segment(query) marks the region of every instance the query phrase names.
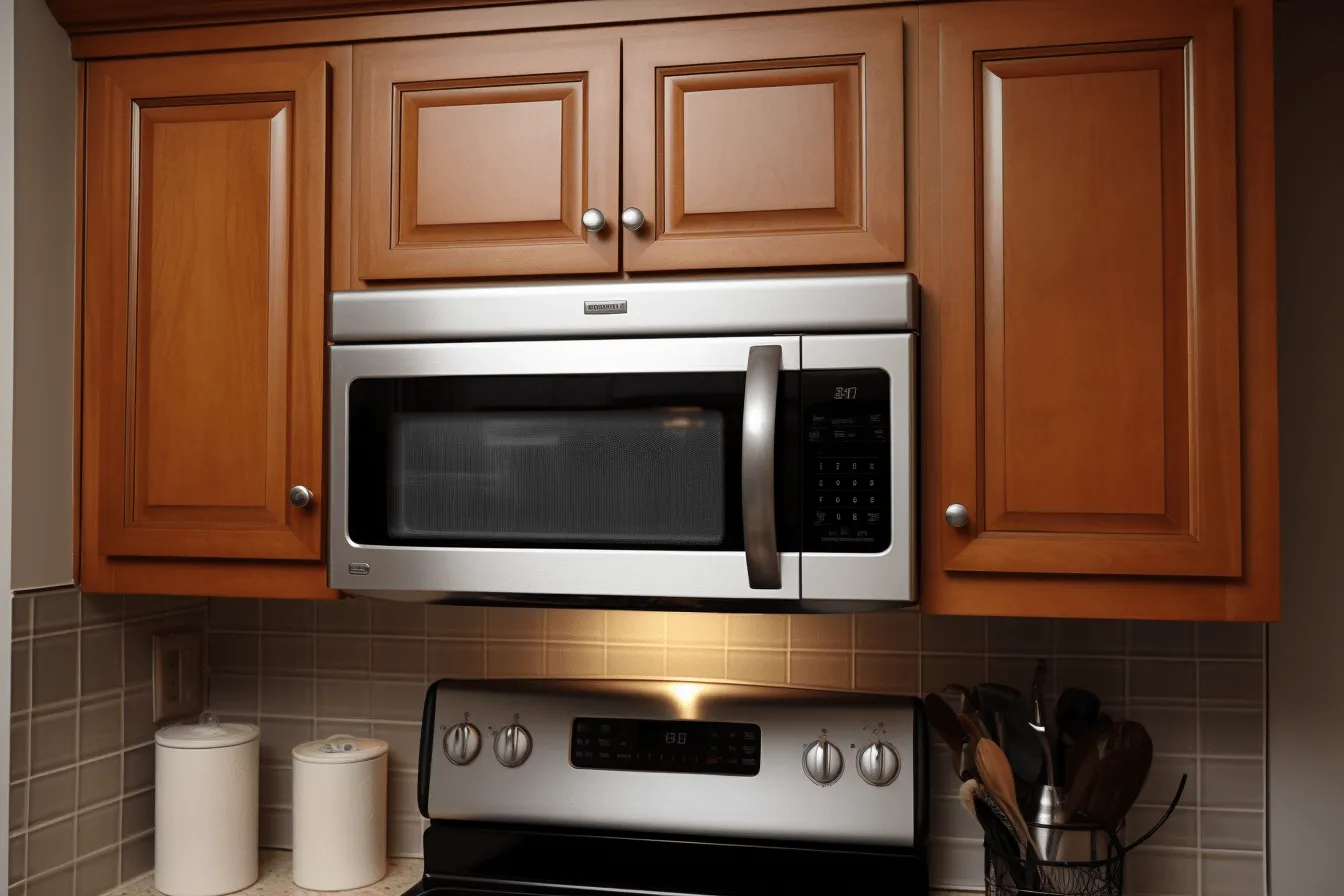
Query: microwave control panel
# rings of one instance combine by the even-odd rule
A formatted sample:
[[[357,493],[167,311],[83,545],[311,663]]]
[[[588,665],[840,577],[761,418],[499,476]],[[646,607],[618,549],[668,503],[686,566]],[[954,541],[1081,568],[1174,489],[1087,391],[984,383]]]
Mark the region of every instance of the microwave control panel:
[[[890,419],[890,379],[886,371],[875,369],[806,371],[802,373],[804,483],[803,551],[842,553],[880,553],[891,544]]]

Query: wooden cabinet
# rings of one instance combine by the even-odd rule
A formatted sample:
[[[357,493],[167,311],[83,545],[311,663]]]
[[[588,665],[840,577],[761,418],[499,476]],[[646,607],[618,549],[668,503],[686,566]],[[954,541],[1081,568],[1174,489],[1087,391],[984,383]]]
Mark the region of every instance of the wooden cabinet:
[[[1243,578],[1244,519],[1265,509],[1244,500],[1245,395],[1271,368],[1242,372],[1242,302],[1273,305],[1273,296],[1239,291],[1236,42],[1231,0],[1191,0],[1181,3],[1137,1],[1121,4],[1070,2],[961,4],[924,9],[921,16],[924,187],[925,285],[925,600],[942,612],[1049,612],[1056,615],[1221,615],[1213,598],[1166,579],[1167,604],[1135,612],[1154,583],[1116,576]],[[1275,474],[1261,464],[1250,487],[1276,493]],[[1277,609],[1276,580],[1248,616]],[[966,507],[970,521],[957,528],[943,517],[954,503]],[[1029,587],[1055,594],[1055,603],[1013,598]],[[1087,576],[1109,577],[1089,608]],[[985,573],[1051,574],[1050,578],[1010,579]],[[1067,608],[1061,596],[1072,588],[1077,605]],[[1212,610],[1181,609],[1187,598]]]
[[[897,9],[822,13],[778,19],[693,22],[640,30],[623,40],[623,206],[637,208],[646,220],[642,228],[624,233],[624,267],[630,271],[904,261],[905,253],[903,14]]]
[[[334,71],[348,77],[348,49],[303,49],[221,56],[97,63],[88,67],[84,349],[83,580],[86,590],[229,594],[324,594],[323,541],[327,157]],[[288,492],[298,484],[313,492],[307,507],[292,506]]]

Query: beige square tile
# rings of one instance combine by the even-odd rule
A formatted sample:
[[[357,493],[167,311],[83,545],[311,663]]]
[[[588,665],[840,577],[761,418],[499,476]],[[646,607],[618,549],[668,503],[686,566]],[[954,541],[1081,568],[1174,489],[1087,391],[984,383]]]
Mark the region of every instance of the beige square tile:
[[[727,678],[727,661],[726,652],[723,647],[690,647],[668,646],[666,656],[667,677],[672,678],[697,678],[721,680]]]
[[[785,649],[788,645],[789,617],[782,615],[764,615],[732,614],[727,617],[727,644],[731,648]]]
[[[1055,652],[1059,655],[1092,657],[1125,655],[1127,648],[1127,622],[1116,620],[1061,620],[1055,622]]]
[[[919,657],[914,654],[874,653],[857,653],[854,658],[855,674],[855,688],[860,691],[875,693],[919,694]]]
[[[79,640],[76,632],[34,638],[31,642],[32,671],[31,700],[36,709],[74,700],[78,694],[78,662]]]
[[[315,712],[320,717],[340,719],[364,719],[370,717],[371,707],[371,686],[369,682],[361,680],[319,678],[315,683]]]
[[[1201,747],[1205,754],[1240,756],[1258,756],[1263,754],[1264,742],[1264,713],[1259,710],[1205,708],[1200,709],[1200,725]]]
[[[133,691],[126,691],[122,701],[122,743],[124,747],[138,746],[153,740],[156,728],[153,718],[152,690],[147,687]]]
[[[492,608],[486,610],[486,637],[490,640],[542,640],[545,636],[545,610],[528,608]]]
[[[584,609],[549,609],[545,611],[545,635],[548,641],[570,641],[600,643],[606,640],[606,615],[602,610]],[[474,637],[470,633],[473,628],[468,620],[464,620],[465,637]]]
[[[348,719],[328,719],[318,718],[315,722],[314,739],[323,739],[338,735],[354,737],[372,737],[372,723],[367,721],[355,721]]]
[[[1199,792],[1199,804],[1205,808],[1262,810],[1265,805],[1264,763],[1262,759],[1202,759]]]
[[[419,819],[417,787],[417,775],[406,771],[391,771],[388,776],[388,790],[387,809],[389,817],[408,818]]]
[[[950,838],[973,839],[978,835],[983,837],[982,829],[976,820],[965,811],[959,799],[948,797],[935,797],[930,800],[930,815],[929,820],[931,837],[938,839]]]
[[[261,601],[260,609],[261,615],[261,629],[266,632],[285,632],[306,633],[315,631],[316,621],[315,602],[308,600],[294,600],[273,599]]]
[[[1050,657],[1054,652],[1054,620],[1044,619],[989,618],[987,622],[988,649],[991,653],[1023,655],[1034,657]]]
[[[292,760],[292,751],[294,747],[313,739],[313,721],[309,719],[278,718],[264,717],[260,724],[260,762],[263,767],[268,765],[290,767]]]
[[[109,849],[101,853],[80,859],[75,868],[75,885],[74,896],[99,896],[116,888],[118,884],[118,849]]]
[[[424,681],[376,680],[371,682],[371,704],[374,714],[378,719],[396,721],[417,721],[421,719],[426,691]]]
[[[1200,700],[1206,704],[1213,700],[1221,703],[1259,707],[1264,705],[1264,684],[1265,666],[1261,661],[1209,660],[1200,663],[1199,672]]]
[[[419,819],[391,819],[389,823],[388,846],[389,856],[397,857],[421,856],[423,838],[422,829]]]
[[[790,653],[789,668],[789,683],[795,685],[842,690],[852,689],[852,653],[848,651],[815,651],[799,652],[795,651]]]
[[[389,746],[389,769],[412,771],[416,771],[418,766],[420,731],[420,724],[386,722],[373,722],[372,736],[387,742]]]
[[[1192,808],[1177,808],[1168,820],[1147,843],[1151,847],[1194,848],[1198,846],[1198,812]],[[1125,839],[1132,840],[1152,829],[1166,812],[1166,807],[1133,807],[1125,818]]]
[[[21,882],[8,887],[8,896],[26,896],[27,890],[27,886],[26,882]]]
[[[729,649],[727,660],[727,678],[734,681],[769,684],[783,684],[787,682],[788,670],[787,663],[788,651],[780,650]]]
[[[11,716],[10,749],[10,781],[27,778],[30,770],[29,756],[30,734],[30,721],[28,716]]]
[[[1238,812],[1206,809],[1201,812],[1201,831],[1204,847],[1210,849],[1247,850],[1259,851],[1264,848],[1265,817],[1261,812]]]
[[[666,643],[667,613],[648,611],[609,611],[606,613],[607,639],[608,644],[636,644],[659,645]]]
[[[224,633],[211,633],[208,640],[208,657],[210,670],[251,672],[255,672],[260,664],[260,637],[254,633]]]
[[[80,813],[77,820],[77,828],[78,848],[81,855],[88,855],[120,842],[120,824],[121,806],[119,802],[113,802]]]
[[[11,646],[11,712],[20,712],[28,710],[31,705],[31,642],[26,640],[15,640]]]
[[[540,642],[492,642],[487,644],[486,663],[486,675],[492,678],[523,677],[536,677],[544,674],[544,645]]]
[[[74,834],[75,822],[73,818],[68,818],[41,828],[30,829],[28,836],[28,873],[30,877],[35,877],[74,860]]]
[[[79,808],[86,808],[119,796],[122,788],[122,754],[114,754],[82,764],[78,770],[77,804]]]
[[[427,645],[427,663],[428,679],[432,681],[442,678],[480,678],[485,676],[485,644],[479,641],[429,641]]]
[[[1193,754],[1198,750],[1197,731],[1197,714],[1184,706],[1179,708],[1133,705],[1125,716],[1144,725],[1152,738],[1156,752],[1160,754]]]
[[[1196,666],[1193,660],[1136,659],[1129,660],[1129,699],[1133,702],[1164,704],[1194,704],[1197,695],[1196,682]]]
[[[260,713],[264,715],[310,717],[314,716],[314,680],[310,678],[294,678],[267,675],[261,678]]]
[[[1126,859],[1124,880],[1126,895],[1131,896],[1192,896],[1198,892],[1198,852],[1194,850],[1168,849],[1158,849],[1150,847],[1136,851]]]
[[[1202,857],[1202,873],[1203,893],[1207,896],[1263,896],[1266,891],[1264,856],[1259,853],[1229,853],[1205,853]]]
[[[132,792],[153,786],[155,782],[155,748],[152,743],[126,751],[123,756],[123,792]]]
[[[920,618],[917,610],[888,610],[855,614],[855,646],[860,650],[903,652],[915,652],[919,650]]]
[[[259,841],[262,848],[285,849],[292,849],[292,810],[288,808],[267,808],[260,811],[259,826]]]
[[[123,883],[147,873],[153,869],[154,863],[154,837],[150,834],[124,843],[121,847],[120,875]]]
[[[315,637],[310,634],[280,634],[262,633],[261,638],[261,666],[264,672],[270,672],[276,670],[287,670],[300,671],[311,674],[315,660]]]
[[[681,647],[722,648],[726,645],[727,627],[727,616],[723,614],[694,612],[670,612],[665,615],[667,642],[670,646]]]
[[[152,639],[156,630],[165,629],[158,620],[147,620],[132,623],[128,622],[122,627],[123,645],[123,684],[127,687],[136,687],[150,684],[152,677]]]
[[[437,604],[426,607],[426,628],[428,636],[435,638],[481,639],[485,637],[486,625],[486,609],[482,607],[463,606],[444,604]]]
[[[920,692],[925,693],[942,691],[950,684],[957,683],[969,688],[987,680],[987,660],[981,655],[950,655],[936,656],[922,655]]]
[[[985,884],[983,863],[984,856],[981,838],[973,840],[945,840],[937,842],[929,851],[929,877],[932,885],[949,889],[983,892]]]
[[[569,677],[601,677],[605,670],[605,645],[597,644],[573,643],[560,642],[546,645],[545,652],[545,672],[546,676]]]
[[[119,623],[124,617],[124,599],[119,595],[99,595],[81,594],[81,626],[86,628],[92,626]]]
[[[325,635],[317,636],[315,644],[315,667],[318,674],[334,673],[346,677],[356,676],[362,677],[367,675],[371,667],[372,642],[369,636]]]
[[[101,694],[120,689],[122,685],[122,634],[117,626],[81,630],[80,635],[80,696]]]
[[[27,875],[27,867],[26,863],[27,855],[27,839],[25,834],[18,834],[10,837],[9,842],[8,864],[9,872],[8,883],[13,884],[24,879]]]
[[[368,634],[371,629],[371,609],[369,600],[362,598],[344,598],[336,601],[319,601],[316,610],[316,630],[321,633],[346,634]]]
[[[1178,788],[1182,774],[1188,778],[1181,802],[1192,807],[1196,801],[1198,760],[1194,757],[1154,756],[1149,775],[1136,801],[1136,805],[1165,808],[1170,804]]]
[[[259,803],[264,808],[290,808],[293,803],[293,768],[288,766],[261,768],[259,774]]]
[[[58,771],[35,777],[30,780],[30,798],[29,825],[38,826],[74,813],[76,806],[76,770],[73,766]]]
[[[31,717],[30,764],[30,773],[35,775],[74,764],[76,756],[76,711],[72,708],[52,711],[35,711]]]
[[[71,587],[57,590],[47,590],[32,596],[33,620],[32,630],[34,635],[39,635],[72,630],[79,627],[80,594],[77,588]]]
[[[211,631],[258,631],[260,627],[260,601],[256,599],[232,598],[210,598],[208,605],[208,618]]]
[[[1102,658],[1096,659],[1074,658],[1060,658],[1054,665],[1055,679],[1060,690],[1069,686],[1081,687],[1091,691],[1100,697],[1104,706],[1117,706],[1123,704],[1125,693],[1125,663],[1123,659]]]
[[[925,652],[956,653],[984,653],[986,646],[986,620],[979,617],[921,616],[921,649]]]
[[[28,811],[27,799],[28,787],[26,782],[21,781],[10,784],[9,803],[9,829],[11,833],[21,830],[28,825]]]
[[[371,631],[376,634],[411,636],[424,636],[426,628],[426,610],[424,604],[381,601],[371,601]]]
[[[666,677],[666,648],[659,646],[633,646],[608,644],[607,649],[607,673],[608,677],[657,678]]]
[[[74,884],[74,866],[55,871],[42,877],[29,880],[27,884],[27,893],[33,896],[72,896]]]
[[[423,638],[410,639],[404,638],[374,638],[371,643],[372,655],[372,673],[376,676],[397,676],[423,681],[426,676],[426,644]]]
[[[232,674],[216,672],[211,668],[209,676],[208,704],[211,710],[218,712],[245,714],[256,714],[259,707],[259,677],[255,674]]]
[[[1128,626],[1129,652],[1131,656],[1152,656],[1193,657],[1195,653],[1195,628],[1193,623],[1152,621],[1130,621]]]
[[[16,639],[31,636],[33,628],[33,596],[24,594],[17,594],[12,597],[11,603],[12,637]]]
[[[1265,632],[1265,626],[1258,623],[1241,623],[1207,622],[1198,624],[1199,656],[1206,658],[1259,658],[1263,656]]]
[[[793,615],[790,621],[790,644],[794,649],[817,650],[839,650],[850,651],[853,647],[853,635],[854,617],[850,615]]]

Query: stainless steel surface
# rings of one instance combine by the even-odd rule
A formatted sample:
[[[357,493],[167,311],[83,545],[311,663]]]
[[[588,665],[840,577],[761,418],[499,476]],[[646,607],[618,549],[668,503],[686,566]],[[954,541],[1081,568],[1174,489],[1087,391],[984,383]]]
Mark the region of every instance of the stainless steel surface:
[[[808,778],[813,782],[822,786],[829,786],[840,778],[844,770],[844,761],[843,754],[837,746],[829,741],[824,733],[819,739],[807,745],[803,752],[803,769]]]
[[[468,722],[464,721],[447,727],[443,737],[443,753],[450,763],[461,766],[470,764],[478,756],[481,745],[481,735],[476,726]]]
[[[410,601],[441,600],[456,594],[495,594],[636,595],[659,598],[798,598],[800,591],[800,555],[795,551],[780,556],[781,588],[767,591],[750,587],[745,551],[695,551],[454,548],[359,545],[348,538],[347,482],[349,477],[347,415],[349,383],[360,377],[479,376],[535,374],[746,371],[750,349],[762,345],[779,346],[782,370],[799,370],[801,359],[801,337],[740,337],[504,343],[338,346],[330,350],[330,502],[328,582],[346,592]],[[367,572],[352,574],[351,564],[367,564]]]
[[[522,765],[529,758],[532,748],[531,735],[525,727],[515,722],[506,726],[495,734],[494,753],[500,764],[509,768],[515,768]]]
[[[628,230],[632,232],[638,232],[643,226],[645,222],[645,215],[641,210],[635,207],[628,207],[622,211],[620,218],[622,225]]]
[[[532,283],[426,289],[369,290],[333,293],[332,338],[337,343],[391,341],[458,341],[576,337],[817,333],[897,332],[916,328],[917,283],[908,273],[843,276],[797,276],[651,280],[647,279],[541,285]],[[628,302],[626,314],[586,315],[585,302]]]
[[[915,522],[915,468],[917,425],[915,400],[917,376],[916,338],[911,334],[859,334],[855,335],[807,335],[802,338],[803,369],[879,368],[890,375],[890,494],[891,546],[884,552],[869,554],[802,553],[802,598],[817,601],[877,600],[893,603],[917,600]]]
[[[742,518],[748,580],[752,589],[779,589],[782,583],[775,519],[775,428],[778,385],[782,359],[781,348],[776,345],[759,345],[749,348],[743,410],[743,428],[741,458],[741,486]]]
[[[584,228],[590,232],[599,232],[605,227],[605,216],[598,208],[589,208],[582,213],[581,222]]]
[[[881,787],[888,786],[896,780],[900,772],[900,761],[898,751],[890,743],[883,741],[875,741],[860,750],[855,765],[861,778],[870,785]]]
[[[439,683],[431,725],[443,730],[468,716],[484,730],[522,723],[532,736],[532,753],[526,764],[511,769],[491,761],[456,767],[437,750],[429,757],[428,806],[430,818],[515,824],[593,827],[692,835],[788,839],[891,846],[915,845],[915,775],[906,769],[887,787],[872,787],[858,775],[844,775],[825,788],[812,783],[799,762],[803,749],[823,736],[845,763],[857,761],[858,750],[878,738],[893,745],[903,757],[913,757],[915,716],[910,698],[757,686],[661,681],[485,680]],[[717,721],[755,724],[761,727],[760,770],[756,776],[740,776],[578,769],[570,763],[571,726],[576,717]]]
[[[959,503],[955,503],[948,506],[945,512],[945,519],[952,526],[956,528],[961,528],[966,526],[971,518],[968,509],[963,505]]]
[[[290,489],[288,497],[290,504],[295,507],[300,508],[308,506],[312,499],[313,495],[309,489],[301,485],[296,485]]]

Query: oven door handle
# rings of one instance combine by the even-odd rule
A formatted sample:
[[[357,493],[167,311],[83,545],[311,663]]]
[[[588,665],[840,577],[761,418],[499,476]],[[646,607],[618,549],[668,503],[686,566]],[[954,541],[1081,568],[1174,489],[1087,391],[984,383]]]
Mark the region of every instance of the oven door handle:
[[[775,516],[775,438],[778,383],[782,362],[782,348],[778,345],[757,345],[749,349],[744,395],[741,479],[742,485],[742,514],[745,552],[749,586],[754,589],[778,589],[782,588],[780,556],[778,552]]]

